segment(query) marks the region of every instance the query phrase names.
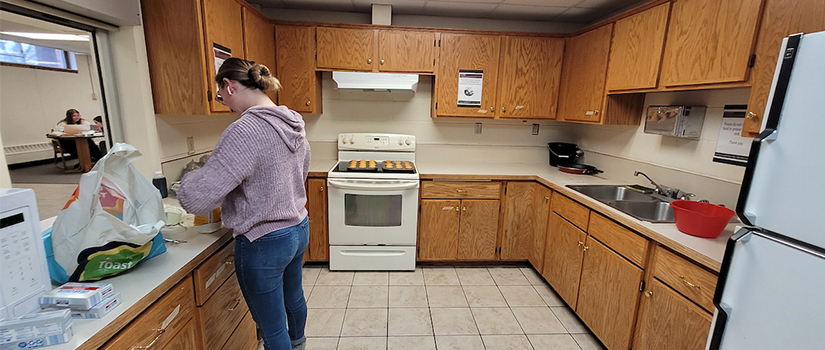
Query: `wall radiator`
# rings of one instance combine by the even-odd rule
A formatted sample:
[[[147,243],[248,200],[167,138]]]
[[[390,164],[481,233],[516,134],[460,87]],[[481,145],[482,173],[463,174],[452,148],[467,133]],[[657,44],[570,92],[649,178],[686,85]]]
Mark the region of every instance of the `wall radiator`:
[[[8,164],[13,164],[45,159],[53,157],[53,150],[51,142],[47,141],[48,142],[42,142],[29,144],[8,146],[3,147],[6,158]]]

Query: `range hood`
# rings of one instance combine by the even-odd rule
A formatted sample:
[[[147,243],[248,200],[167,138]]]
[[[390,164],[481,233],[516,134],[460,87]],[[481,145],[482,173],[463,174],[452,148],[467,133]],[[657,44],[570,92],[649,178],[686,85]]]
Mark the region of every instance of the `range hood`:
[[[361,90],[388,91],[408,91],[415,92],[419,80],[419,76],[415,74],[374,73],[362,72],[345,72],[333,71],[332,78],[336,83],[338,89]]]

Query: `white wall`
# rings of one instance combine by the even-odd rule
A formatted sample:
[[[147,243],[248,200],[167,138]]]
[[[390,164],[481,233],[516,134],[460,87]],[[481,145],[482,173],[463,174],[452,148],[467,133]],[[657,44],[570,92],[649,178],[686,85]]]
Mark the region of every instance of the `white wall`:
[[[3,146],[23,145],[47,142],[45,136],[60,120],[64,119],[66,110],[72,108],[79,110],[82,116],[91,123],[95,116],[102,114],[100,94],[96,74],[90,73],[89,56],[77,55],[78,73],[64,72],[7,66],[0,66],[0,119],[2,123],[2,131]],[[33,159],[26,159],[22,161],[42,159],[44,155],[39,155]],[[51,151],[45,153],[45,157],[51,157]],[[95,93],[98,99],[92,98]],[[10,163],[16,162],[9,158]]]
[[[475,149],[477,155],[487,155],[476,159],[483,162],[497,162],[501,161],[520,162],[546,161],[546,151],[539,151],[540,159],[536,159],[536,149],[543,150],[550,141],[570,140],[568,133],[572,125],[550,122],[498,121],[477,119],[431,118],[432,76],[420,76],[416,94],[351,91],[338,91],[330,73],[323,73],[323,115],[305,115],[308,137],[313,147],[313,157],[317,159],[336,159],[336,143],[338,134],[344,132],[377,132],[411,134],[416,136],[419,158],[435,161],[466,160],[469,149]],[[531,135],[533,122],[541,125],[539,135]],[[474,134],[474,125],[477,121],[482,123],[482,134]]]

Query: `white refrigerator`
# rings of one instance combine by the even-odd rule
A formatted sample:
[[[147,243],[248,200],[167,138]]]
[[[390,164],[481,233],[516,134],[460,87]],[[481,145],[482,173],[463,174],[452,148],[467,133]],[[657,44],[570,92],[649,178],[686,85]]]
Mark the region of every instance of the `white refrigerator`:
[[[728,242],[714,298],[716,310],[707,345],[708,350],[825,349],[825,227],[819,221],[825,219],[825,128],[825,31],[811,34],[797,34],[784,39],[761,132],[753,142],[737,206],[737,214],[748,227],[740,229]]]

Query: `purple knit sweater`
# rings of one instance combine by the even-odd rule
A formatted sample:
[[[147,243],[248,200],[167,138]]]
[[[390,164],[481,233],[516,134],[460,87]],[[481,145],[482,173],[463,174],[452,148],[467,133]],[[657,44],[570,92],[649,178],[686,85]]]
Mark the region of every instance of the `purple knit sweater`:
[[[220,206],[224,224],[234,230],[234,236],[243,235],[252,241],[276,230],[300,224],[307,215],[305,182],[310,164],[310,150],[301,115],[283,106],[270,107],[252,107],[243,112],[238,120],[232,123],[222,134],[208,162],[203,168],[184,176],[176,196],[180,203],[187,212],[203,215]]]

